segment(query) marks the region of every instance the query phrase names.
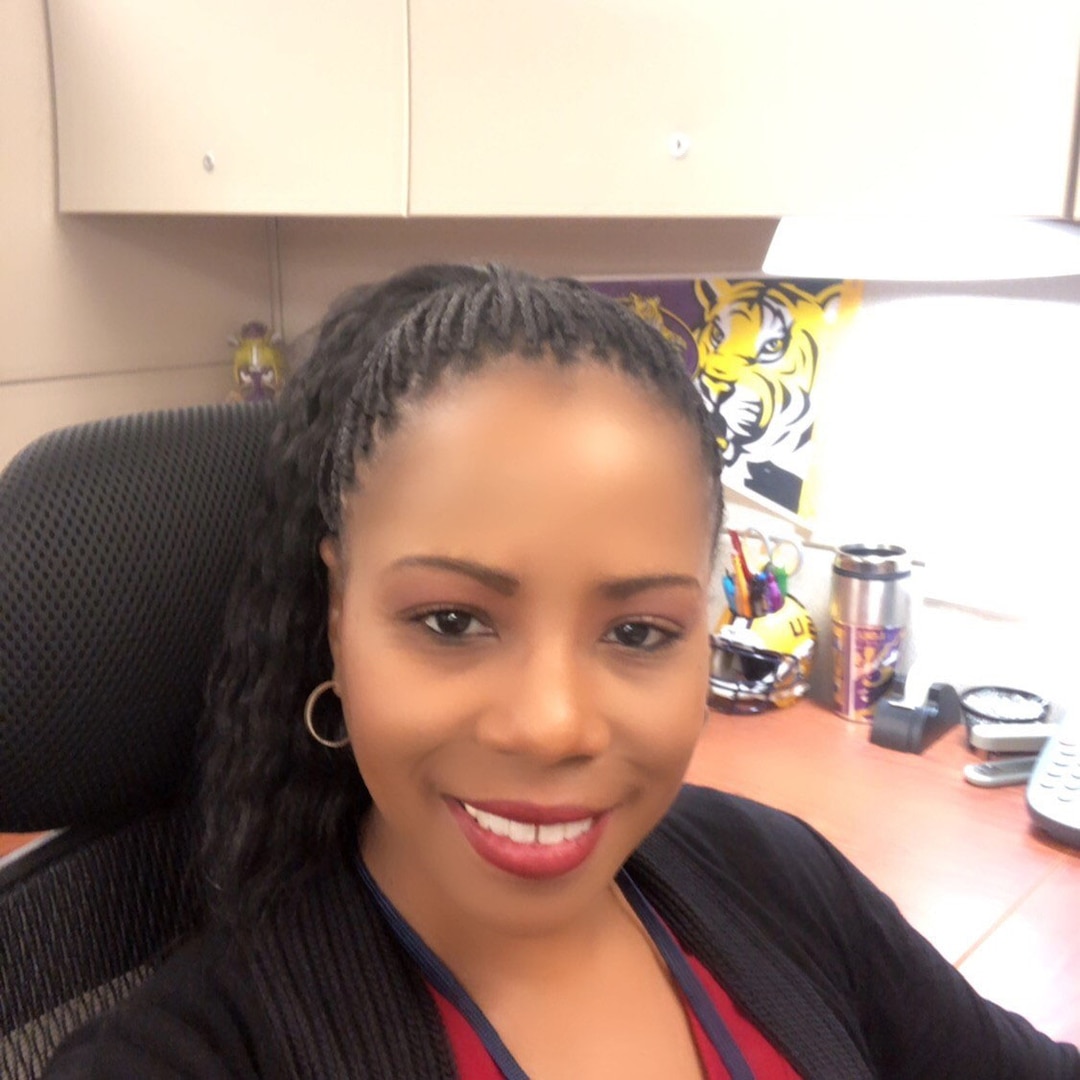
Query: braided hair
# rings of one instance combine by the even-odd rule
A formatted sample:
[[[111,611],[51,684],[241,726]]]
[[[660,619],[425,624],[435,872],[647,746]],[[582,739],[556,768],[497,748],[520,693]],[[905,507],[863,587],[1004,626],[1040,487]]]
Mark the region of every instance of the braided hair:
[[[509,354],[564,366],[587,362],[607,363],[639,382],[698,432],[704,473],[711,485],[714,540],[721,518],[720,459],[702,401],[687,377],[681,355],[654,329],[618,303],[573,280],[537,278],[504,268],[443,265],[408,270],[380,285],[356,289],[338,300],[322,322],[309,357],[284,386],[268,453],[263,498],[253,524],[251,544],[228,605],[223,646],[211,677],[201,748],[202,863],[213,911],[234,925],[250,925],[264,907],[326,863],[355,851],[360,820],[371,799],[350,753],[317,745],[302,722],[305,698],[333,672],[326,627],[329,592],[319,542],[340,533],[345,502],[358,486],[358,466],[368,462],[399,422],[402,409],[423,400],[449,375],[469,375]],[[334,719],[320,719],[320,728],[331,732]]]

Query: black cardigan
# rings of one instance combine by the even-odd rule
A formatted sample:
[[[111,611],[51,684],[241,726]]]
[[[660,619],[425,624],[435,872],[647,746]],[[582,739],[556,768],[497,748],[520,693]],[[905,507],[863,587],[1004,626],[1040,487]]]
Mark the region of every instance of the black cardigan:
[[[826,841],[799,820],[753,802],[687,786],[670,813],[627,863],[631,874],[688,950],[698,957],[807,1080],[875,1077],[1080,1080],[1080,1055],[1075,1047],[1054,1043],[1018,1017],[982,1000],[944,959],[902,919],[895,907]],[[278,909],[255,937],[243,944],[210,931],[179,952],[130,1000],[68,1041],[45,1075],[54,1078],[299,1077],[454,1078],[454,1062],[435,1008],[420,977],[382,922],[352,866],[340,866]]]

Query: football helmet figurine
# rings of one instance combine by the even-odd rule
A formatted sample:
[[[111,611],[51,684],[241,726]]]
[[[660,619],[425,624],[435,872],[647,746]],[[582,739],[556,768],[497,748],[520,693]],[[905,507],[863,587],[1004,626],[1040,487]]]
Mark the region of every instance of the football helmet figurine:
[[[816,630],[809,612],[797,599],[789,594],[780,608],[774,612],[750,618],[736,615],[728,608],[721,617],[711,637],[712,647],[709,704],[717,710],[736,713],[757,713],[771,707],[785,707],[793,704],[808,691],[816,640]]]

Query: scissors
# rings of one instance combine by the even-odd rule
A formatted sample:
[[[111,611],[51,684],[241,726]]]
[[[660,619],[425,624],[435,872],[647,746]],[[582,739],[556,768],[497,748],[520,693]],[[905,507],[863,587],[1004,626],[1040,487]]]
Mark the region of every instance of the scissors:
[[[739,530],[741,536],[754,539],[760,546],[765,561],[760,570],[765,573],[771,573],[776,579],[782,593],[786,595],[788,581],[801,569],[803,558],[802,549],[798,542],[790,539],[765,535],[759,528]]]

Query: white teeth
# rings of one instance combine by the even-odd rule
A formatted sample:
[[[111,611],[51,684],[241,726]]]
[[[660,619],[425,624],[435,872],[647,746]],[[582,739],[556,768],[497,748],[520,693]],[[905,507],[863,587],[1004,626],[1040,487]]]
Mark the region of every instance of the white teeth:
[[[536,826],[532,824],[514,821],[510,821],[509,838],[516,843],[527,844],[532,844],[536,843],[537,837],[537,830]]]
[[[552,825],[543,825],[538,827],[538,842],[542,844],[554,844],[565,841],[573,840],[585,834],[593,825],[592,819],[584,819],[579,821]]]
[[[473,812],[471,807],[467,807],[481,826],[485,830],[501,836],[508,837],[512,823],[509,819],[504,818],[482,811]]]
[[[593,827],[593,818],[587,818],[573,822],[538,825],[517,821],[478,809],[462,801],[463,808],[483,829],[496,835],[506,837],[515,843],[530,844],[553,845],[578,838],[588,832]]]

